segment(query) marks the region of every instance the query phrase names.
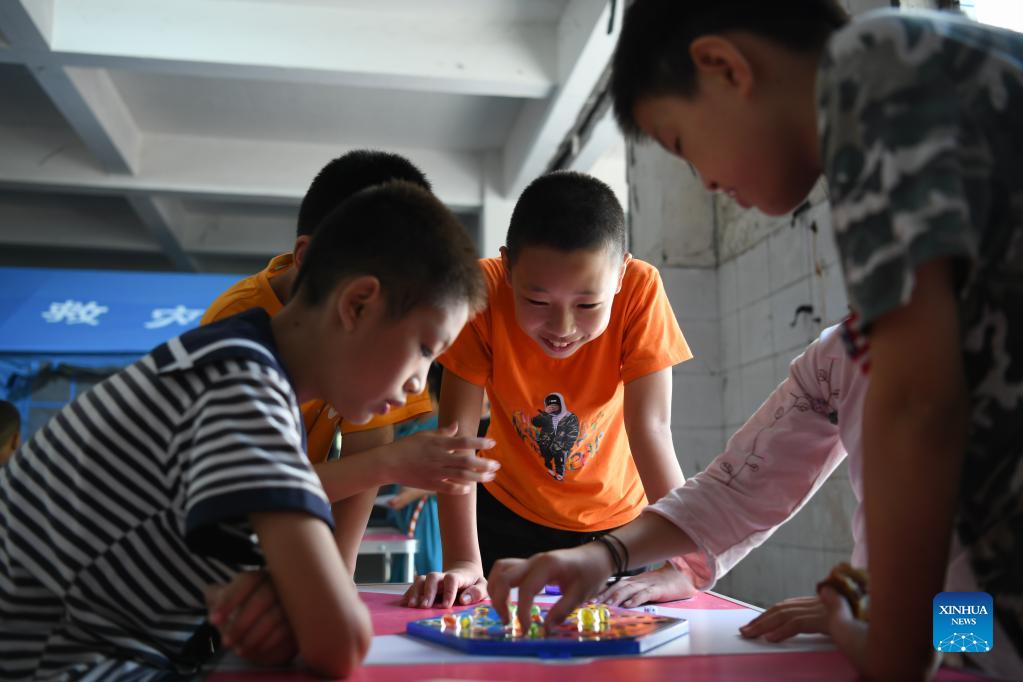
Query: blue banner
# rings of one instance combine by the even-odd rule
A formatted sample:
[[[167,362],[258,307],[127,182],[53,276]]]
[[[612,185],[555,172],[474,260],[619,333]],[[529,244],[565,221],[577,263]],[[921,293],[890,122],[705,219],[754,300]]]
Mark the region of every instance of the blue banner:
[[[0,268],[0,353],[144,353],[163,342],[197,326],[206,307],[221,293],[241,278],[237,275],[227,275],[15,268]]]

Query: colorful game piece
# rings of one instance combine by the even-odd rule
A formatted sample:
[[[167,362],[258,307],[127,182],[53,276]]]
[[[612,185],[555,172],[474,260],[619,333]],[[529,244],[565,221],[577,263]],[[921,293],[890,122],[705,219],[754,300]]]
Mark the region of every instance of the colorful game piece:
[[[599,628],[599,619],[596,615],[594,609],[591,607],[584,607],[579,610],[578,627],[579,631],[591,630],[598,629],[594,627],[595,623]]]
[[[642,653],[687,633],[689,624],[686,620],[648,613],[615,609],[602,604],[589,605],[575,610],[564,622],[556,626],[545,626],[547,612],[541,607],[530,609],[530,624],[524,633],[517,619],[517,605],[511,604],[509,608],[509,624],[502,623],[493,608],[483,606],[408,623],[408,634],[472,654],[534,656],[553,658],[563,657]]]

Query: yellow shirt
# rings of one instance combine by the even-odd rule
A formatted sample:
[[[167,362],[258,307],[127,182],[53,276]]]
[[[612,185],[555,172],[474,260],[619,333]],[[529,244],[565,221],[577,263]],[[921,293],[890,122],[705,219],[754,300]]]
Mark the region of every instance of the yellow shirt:
[[[328,455],[336,428],[340,425],[342,433],[351,433],[368,430],[397,423],[432,411],[432,406],[428,393],[425,389],[422,393],[409,397],[404,406],[395,409],[364,424],[356,425],[344,421],[331,406],[319,400],[302,403],[301,409],[308,440],[308,457],[314,463],[323,462]],[[293,255],[289,253],[274,257],[264,270],[240,281],[221,294],[207,308],[201,320],[202,326],[255,307],[262,308],[273,317],[284,307],[271,287],[270,280],[294,268]]]
[[[498,443],[483,455],[498,460],[502,465],[494,480],[484,486],[502,504],[525,519],[549,527],[580,532],[604,530],[622,525],[637,517],[648,502],[634,462],[624,424],[624,386],[631,381],[693,357],[677,323],[656,268],[636,259],[628,264],[620,292],[614,298],[608,329],[566,359],[552,359],[519,327],[515,315],[513,294],[500,259],[482,259],[481,265],[488,288],[488,307],[468,324],[439,362],[447,369],[474,385],[483,386],[491,401],[491,422],[487,435]],[[551,470],[555,448],[564,465],[564,477],[558,481]],[[556,395],[560,410],[555,415],[545,415],[546,401]]]

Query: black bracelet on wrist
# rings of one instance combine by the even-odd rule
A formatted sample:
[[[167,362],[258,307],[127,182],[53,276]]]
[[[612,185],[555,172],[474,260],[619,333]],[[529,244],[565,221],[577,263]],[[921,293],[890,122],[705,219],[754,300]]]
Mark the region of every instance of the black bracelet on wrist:
[[[618,582],[621,576],[622,570],[622,557],[614,543],[603,536],[597,536],[594,541],[606,547],[611,556],[614,570],[613,579],[612,584]]]
[[[606,533],[604,537],[614,541],[620,546],[624,557],[621,573],[624,575],[629,569],[631,561],[630,560],[630,556],[628,548],[622,540],[612,533]]]

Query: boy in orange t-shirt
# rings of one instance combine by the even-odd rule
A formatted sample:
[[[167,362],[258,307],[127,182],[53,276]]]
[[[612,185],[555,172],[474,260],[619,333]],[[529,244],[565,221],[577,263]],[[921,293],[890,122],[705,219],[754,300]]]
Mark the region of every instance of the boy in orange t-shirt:
[[[481,454],[502,464],[494,480],[466,496],[438,495],[445,571],[418,577],[403,599],[410,606],[452,605],[457,595],[463,605],[486,597],[485,574],[497,559],[580,545],[637,517],[645,506],[684,482],[673,447],[670,427],[671,367],[692,357],[654,267],[631,257],[625,250],[624,212],[608,186],[589,176],[558,171],[536,179],[518,199],[500,258],[481,260],[489,296],[488,307],[471,322],[440,361],[445,368],[440,405],[441,424],[456,420],[462,433],[477,429],[484,388],[492,403],[489,435],[497,445]],[[670,566],[647,578],[659,597],[681,596],[692,590],[686,578]]]

